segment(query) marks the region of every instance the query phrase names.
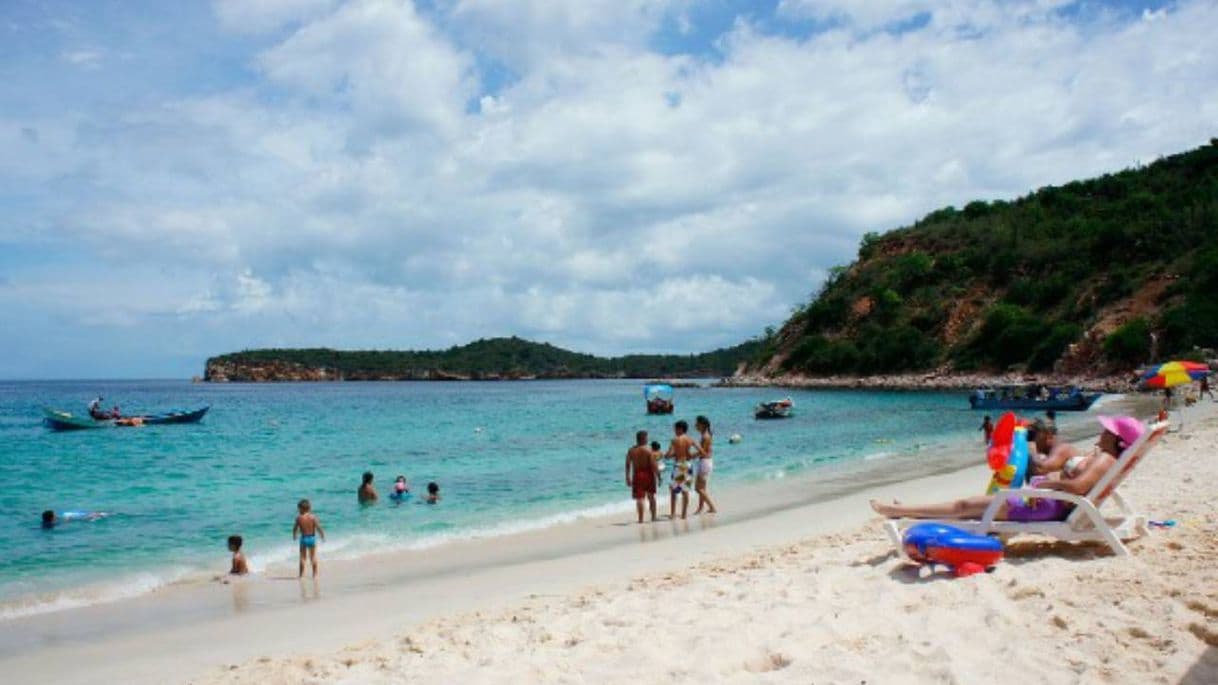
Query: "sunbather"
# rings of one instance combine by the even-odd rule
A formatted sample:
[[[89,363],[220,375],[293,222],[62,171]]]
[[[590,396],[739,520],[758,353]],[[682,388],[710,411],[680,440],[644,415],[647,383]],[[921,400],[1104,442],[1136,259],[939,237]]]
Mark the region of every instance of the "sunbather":
[[[1009,497],[1000,492],[995,495],[977,496],[949,502],[926,505],[883,504],[875,500],[870,501],[872,508],[878,513],[889,518],[950,519],[980,519],[995,497],[1005,497],[1006,501],[994,517],[998,520],[1025,521],[1044,521],[1063,520],[1073,506],[1064,501],[1042,498],[1027,501],[1017,496]],[[1108,417],[1100,416],[1099,420],[1104,429],[1096,443],[1096,449],[1079,464],[1071,477],[1061,473],[1059,479],[1051,476],[1034,478],[1031,484],[1035,488],[1060,491],[1084,497],[1116,461],[1117,457],[1130,445],[1137,441],[1145,429],[1141,421],[1131,417]]]

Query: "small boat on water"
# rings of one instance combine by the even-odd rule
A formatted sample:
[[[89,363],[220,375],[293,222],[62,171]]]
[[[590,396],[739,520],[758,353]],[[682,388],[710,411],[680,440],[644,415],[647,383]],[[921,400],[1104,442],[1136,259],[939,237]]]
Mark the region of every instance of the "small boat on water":
[[[651,383],[644,386],[644,396],[648,414],[672,414],[674,410],[673,395],[673,389],[671,385],[660,383]]]
[[[977,389],[969,397],[970,408],[977,410],[1087,411],[1102,393],[1089,393],[1072,386],[1065,388],[1049,388],[1041,386],[1026,388]]]
[[[49,408],[44,408],[44,422],[50,429],[58,431],[169,424],[190,423],[199,422],[209,409],[209,405],[191,410],[179,409],[156,414],[140,415],[103,419],[95,419],[87,415],[81,416]]]
[[[788,418],[792,415],[793,403],[790,398],[785,398],[781,400],[759,403],[755,409],[755,419],[777,419]]]

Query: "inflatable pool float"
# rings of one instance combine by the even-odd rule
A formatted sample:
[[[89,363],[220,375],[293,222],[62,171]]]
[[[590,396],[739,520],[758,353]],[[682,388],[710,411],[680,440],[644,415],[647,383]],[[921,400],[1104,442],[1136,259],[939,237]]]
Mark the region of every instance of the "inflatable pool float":
[[[912,526],[906,532],[903,538],[904,551],[914,562],[922,564],[942,564],[950,567],[956,577],[963,577],[984,571],[990,571],[1003,557],[1003,544],[997,539],[973,534],[956,527],[938,523],[925,523]]]

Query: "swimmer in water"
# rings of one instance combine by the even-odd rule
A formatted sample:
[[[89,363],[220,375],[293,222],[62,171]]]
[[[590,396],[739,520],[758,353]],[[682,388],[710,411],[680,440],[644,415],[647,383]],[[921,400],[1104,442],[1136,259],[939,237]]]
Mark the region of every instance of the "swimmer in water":
[[[428,494],[426,500],[426,504],[435,504],[439,502],[441,498],[439,490],[439,485],[434,481],[428,483],[427,488]]]
[[[404,475],[398,475],[395,481],[394,489],[389,496],[391,499],[398,500],[404,499],[409,493],[409,485]]]
[[[78,521],[91,522],[109,516],[107,512],[91,512],[69,511],[65,512],[61,515],[57,515],[53,510],[44,510],[41,515],[41,527],[45,529],[53,528],[59,524],[74,521]]]
[[[360,504],[370,504],[375,503],[378,499],[378,495],[373,484],[374,477],[372,472],[368,471],[363,474],[362,478],[362,482],[357,491],[357,499]]]

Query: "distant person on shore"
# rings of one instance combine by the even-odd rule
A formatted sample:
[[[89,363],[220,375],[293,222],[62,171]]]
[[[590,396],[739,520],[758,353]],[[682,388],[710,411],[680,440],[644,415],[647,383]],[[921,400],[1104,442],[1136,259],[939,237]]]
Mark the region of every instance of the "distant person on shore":
[[[1215,396],[1210,387],[1208,375],[1201,376],[1198,398],[1201,399],[1208,394],[1211,398],[1211,400],[1215,400]]]
[[[663,471],[666,469],[663,461],[664,456],[661,444],[657,441],[652,441],[649,446],[657,463],[658,468],[660,472],[660,477],[657,481],[657,486],[663,481]]]
[[[698,452],[698,447],[688,435],[688,422],[679,419],[674,425],[674,437],[668,450],[665,454],[665,458],[671,458],[675,459],[673,470],[672,483],[670,490],[670,518],[675,518],[676,502],[679,494],[682,503],[681,510],[681,518],[685,519],[687,515],[688,504],[689,476],[690,463],[693,456],[690,452]]]
[[[985,445],[989,445],[991,443],[994,430],[994,426],[990,415],[986,415],[984,418],[982,423],[978,430],[983,432]]]
[[[307,499],[301,499],[298,504],[298,515],[295,520],[292,535],[294,542],[299,536],[299,570],[298,577],[303,577],[306,559],[311,563],[313,577],[316,578],[318,573],[318,564],[316,556],[316,547],[318,535],[324,542],[325,534],[318,518],[311,510],[311,502]]]
[[[1045,412],[1046,417],[1045,420],[1045,424],[1047,427],[1056,431],[1057,426],[1056,421],[1056,410],[1050,409]]]
[[[1058,432],[1057,427],[1038,422],[1034,429],[1035,437],[1030,441],[1029,458],[1029,464],[1032,475],[1045,475],[1062,470],[1065,464],[1072,458],[1081,455],[1080,451],[1072,444],[1058,441]]]
[[[441,498],[439,484],[433,481],[428,483],[427,488],[428,493],[426,499],[426,504],[437,504]]]
[[[698,504],[695,514],[701,514],[705,508],[709,514],[718,512],[708,491],[709,479],[713,471],[713,462],[712,458],[713,446],[713,434],[709,419],[705,416],[700,415],[696,417],[695,426],[700,433],[699,454],[695,476],[695,489],[698,495]]]
[[[247,575],[249,571],[246,559],[241,550],[243,539],[241,535],[232,535],[228,537],[227,544],[228,549],[232,554],[229,575],[235,575],[240,576]]]
[[[357,491],[358,500],[360,504],[370,504],[375,503],[378,499],[378,495],[373,485],[374,476],[372,472],[368,471],[363,473],[362,482]]]
[[[625,467],[625,476],[626,486],[630,488],[636,504],[638,523],[644,523],[644,498],[648,501],[652,522],[657,519],[655,495],[659,478],[658,464],[654,452],[647,443],[648,435],[644,429],[636,432],[636,444],[626,452]]]

